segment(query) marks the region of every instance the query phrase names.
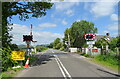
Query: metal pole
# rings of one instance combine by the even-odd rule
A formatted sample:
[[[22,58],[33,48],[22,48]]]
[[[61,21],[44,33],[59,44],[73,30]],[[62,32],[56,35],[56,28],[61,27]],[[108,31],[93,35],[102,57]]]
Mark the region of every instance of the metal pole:
[[[68,35],[68,51],[70,47],[70,42],[69,33]]]

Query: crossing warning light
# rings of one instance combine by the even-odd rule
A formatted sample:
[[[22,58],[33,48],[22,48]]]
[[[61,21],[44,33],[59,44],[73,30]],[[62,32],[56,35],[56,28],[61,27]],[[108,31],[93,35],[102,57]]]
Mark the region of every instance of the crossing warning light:
[[[93,33],[88,33],[90,34],[85,34],[85,40],[95,40],[95,34]]]
[[[23,35],[23,41],[33,41],[33,35]]]

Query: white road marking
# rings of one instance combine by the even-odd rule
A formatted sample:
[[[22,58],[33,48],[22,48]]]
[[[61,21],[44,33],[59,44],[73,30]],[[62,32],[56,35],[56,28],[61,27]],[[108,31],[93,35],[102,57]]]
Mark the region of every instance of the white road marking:
[[[64,78],[67,79],[67,78],[65,74],[66,73],[70,79],[72,79],[71,75],[69,73],[67,70],[60,60],[57,55],[54,55],[55,56],[56,61],[57,61],[58,65],[63,75]],[[65,73],[63,72],[63,69],[64,69]],[[55,53],[52,51],[52,53]],[[62,65],[60,66],[60,65]],[[62,68],[64,68],[62,69]],[[62,67],[61,66],[62,66]]]
[[[55,58],[56,61],[59,67],[59,68],[61,71],[64,78],[67,79],[65,74],[59,63],[57,59]]]

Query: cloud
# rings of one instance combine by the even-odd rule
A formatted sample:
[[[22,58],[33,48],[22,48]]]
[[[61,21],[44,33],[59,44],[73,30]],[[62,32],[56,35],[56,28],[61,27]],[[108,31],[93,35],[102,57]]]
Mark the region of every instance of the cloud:
[[[68,10],[64,13],[67,14],[69,16],[73,16],[74,15],[74,11],[72,10]]]
[[[118,31],[118,23],[116,22],[107,26],[108,30],[113,31]]]
[[[56,13],[58,14],[58,13],[62,13],[68,15],[68,16],[73,16],[74,15],[74,10],[73,10],[73,7],[78,6],[79,5],[79,2],[59,2],[59,3],[55,3],[55,9],[56,9]],[[59,12],[57,13],[57,12]],[[52,16],[54,16],[52,15]]]
[[[58,2],[60,3],[55,3],[55,9],[58,11],[62,11],[70,9],[75,6],[80,4],[76,2]]]
[[[106,27],[107,29],[103,32],[106,33],[110,33],[110,35],[114,37],[117,36],[118,36],[118,30],[120,30],[120,28],[118,28],[118,22],[114,22],[114,23],[107,26]]]
[[[112,14],[111,16],[111,20],[117,21],[118,19],[118,15],[116,14]]]
[[[48,44],[52,42],[57,38],[63,38],[64,35],[62,34],[49,32],[43,31],[37,31],[33,30],[33,40],[37,41],[36,45],[37,44]],[[9,32],[9,33],[13,35],[13,39],[12,37],[13,41],[11,42],[19,45],[20,44],[25,44],[27,43],[23,42],[23,35],[29,35],[30,29],[29,27],[28,29],[28,26],[16,24],[14,24],[11,26],[8,27],[13,27],[13,30]]]
[[[64,19],[62,22],[63,25],[67,25],[67,23]]]
[[[51,2],[63,2],[61,1],[68,2],[99,2],[101,0],[51,0]],[[114,1],[112,0],[103,0],[105,1],[102,0],[101,2],[115,2],[115,0]]]
[[[110,33],[109,32],[108,30],[106,30],[102,32],[106,33]]]
[[[104,2],[104,0],[102,0],[93,4],[92,5],[90,11],[90,12],[94,14],[96,18],[103,16],[107,16],[112,14],[114,11],[114,7],[118,2],[118,0],[108,0],[111,2],[106,2],[108,1]],[[112,1],[113,1],[113,2],[112,3]]]
[[[48,23],[44,23],[42,24],[37,25],[40,27],[56,27],[58,25],[54,24]]]

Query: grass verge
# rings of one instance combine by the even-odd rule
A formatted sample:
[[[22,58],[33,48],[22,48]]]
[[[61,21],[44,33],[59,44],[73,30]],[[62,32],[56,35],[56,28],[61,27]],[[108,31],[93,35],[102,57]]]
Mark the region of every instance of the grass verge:
[[[97,56],[91,59],[89,59],[97,64],[101,65],[113,71],[118,72],[119,63],[120,59],[119,61],[118,58],[115,56],[102,55],[98,55],[100,56]]]
[[[19,71],[23,70],[24,69],[23,65],[21,68],[11,69],[7,71],[1,73],[1,79],[11,79],[9,78],[13,77],[19,73]]]

